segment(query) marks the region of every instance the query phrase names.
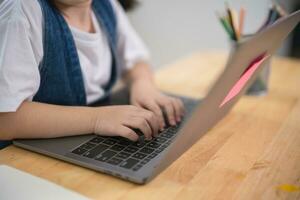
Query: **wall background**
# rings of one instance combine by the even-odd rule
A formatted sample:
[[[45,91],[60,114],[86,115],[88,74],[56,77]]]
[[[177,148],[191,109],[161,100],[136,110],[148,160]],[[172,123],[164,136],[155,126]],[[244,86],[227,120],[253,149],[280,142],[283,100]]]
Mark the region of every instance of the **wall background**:
[[[215,10],[224,11],[224,0],[139,0],[140,4],[136,9],[128,13],[130,20],[137,31],[144,40],[150,50],[152,57],[152,63],[156,68],[181,58],[194,52],[198,52],[210,50],[229,50],[229,45],[228,38],[216,17]],[[256,30],[262,24],[266,17],[271,0],[229,0],[231,6],[238,9],[243,5],[247,10],[245,25],[245,32],[250,33]],[[297,0],[279,0],[289,11],[292,6]],[[279,54],[286,55],[287,51],[288,42],[280,49]]]

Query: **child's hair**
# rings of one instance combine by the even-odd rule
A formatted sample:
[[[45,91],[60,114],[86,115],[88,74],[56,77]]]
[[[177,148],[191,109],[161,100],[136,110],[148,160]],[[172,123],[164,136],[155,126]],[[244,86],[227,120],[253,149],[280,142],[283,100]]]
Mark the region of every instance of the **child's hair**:
[[[139,2],[136,0],[118,0],[124,9],[124,10],[128,11],[132,10],[137,6]]]
[[[139,2],[136,0],[118,0],[121,5],[124,9],[124,10],[129,11],[133,10],[138,4]],[[48,0],[51,4],[55,7],[54,0]]]

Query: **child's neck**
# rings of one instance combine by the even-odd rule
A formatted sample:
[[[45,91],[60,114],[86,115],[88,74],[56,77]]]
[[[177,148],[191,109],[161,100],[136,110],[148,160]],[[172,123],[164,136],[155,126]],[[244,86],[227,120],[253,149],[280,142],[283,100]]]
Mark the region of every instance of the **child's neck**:
[[[92,20],[91,13],[92,15],[92,10],[91,5],[92,1],[90,0],[86,0],[86,1],[72,5],[59,2],[55,2],[55,5],[60,11],[69,25],[86,32],[92,33],[96,32],[95,31]]]

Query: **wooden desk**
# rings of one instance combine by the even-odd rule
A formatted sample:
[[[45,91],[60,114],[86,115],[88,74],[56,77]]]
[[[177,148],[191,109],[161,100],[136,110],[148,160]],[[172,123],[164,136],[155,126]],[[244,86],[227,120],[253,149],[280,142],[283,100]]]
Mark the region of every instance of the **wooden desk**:
[[[274,58],[272,65],[272,72],[270,88],[270,93],[264,97],[244,97],[227,116],[214,128],[209,132],[178,160],[149,184],[142,186],[135,185],[115,178],[31,152],[12,146],[0,152],[0,164],[6,164],[56,183],[93,199],[223,199],[300,199],[300,97],[300,61],[282,58]],[[160,87],[165,90],[195,97],[201,97],[207,92],[208,87],[220,72],[226,59],[225,53],[206,53],[193,55],[175,63],[157,73],[157,82]]]

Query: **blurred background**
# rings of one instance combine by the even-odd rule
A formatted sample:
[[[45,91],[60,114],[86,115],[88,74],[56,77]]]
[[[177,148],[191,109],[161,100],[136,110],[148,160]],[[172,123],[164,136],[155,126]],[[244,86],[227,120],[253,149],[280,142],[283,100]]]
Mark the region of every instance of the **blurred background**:
[[[152,64],[157,68],[191,54],[191,53],[205,51],[225,51],[230,48],[228,37],[222,27],[216,16],[216,11],[224,11],[224,1],[216,0],[124,0],[119,0],[126,9],[131,22],[148,47],[152,57]],[[247,11],[245,21],[245,33],[253,33],[262,25],[268,14],[268,9],[271,5],[272,0],[229,0],[230,6],[238,10],[242,5]],[[300,27],[299,24],[297,28],[277,53],[283,56],[300,57]],[[300,9],[300,0],[277,0],[287,11],[291,12]]]

